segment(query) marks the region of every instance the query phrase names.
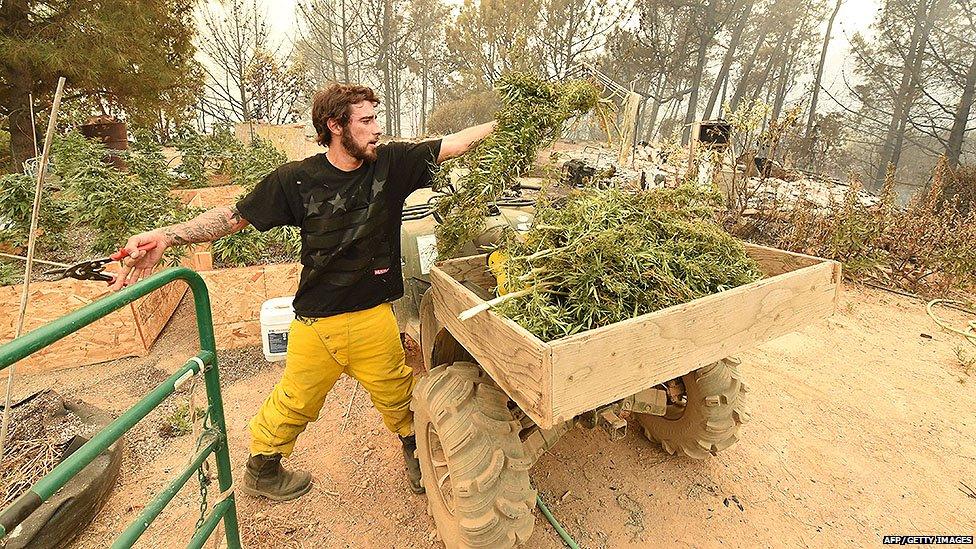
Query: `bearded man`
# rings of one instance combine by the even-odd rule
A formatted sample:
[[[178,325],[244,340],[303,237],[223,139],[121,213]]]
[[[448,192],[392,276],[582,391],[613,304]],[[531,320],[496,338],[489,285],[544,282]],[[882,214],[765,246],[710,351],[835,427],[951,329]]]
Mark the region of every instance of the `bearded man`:
[[[285,367],[281,379],[250,422],[251,447],[241,492],[281,501],[297,498],[310,490],[312,478],[309,472],[285,469],[280,460],[290,455],[301,432],[317,417],[329,391],[343,372],[357,379],[369,393],[387,428],[400,437],[410,489],[423,494],[409,402],[415,378],[407,365],[391,303],[403,295],[400,253],[401,215],[405,199],[412,192],[431,183],[433,166],[463,153],[492,130],[495,123],[481,124],[438,139],[415,143],[395,141],[381,144],[376,109],[380,102],[372,89],[363,86],[336,84],[315,94],[311,116],[319,141],[328,151],[278,167],[235,205],[214,208],[189,221],[132,236],[125,245],[130,254],[112,288],[116,290],[150,274],[168,246],[212,241],[252,225],[261,231],[287,225],[301,228],[301,276],[294,301],[295,319],[290,326]],[[147,252],[137,248],[150,242],[157,245]]]

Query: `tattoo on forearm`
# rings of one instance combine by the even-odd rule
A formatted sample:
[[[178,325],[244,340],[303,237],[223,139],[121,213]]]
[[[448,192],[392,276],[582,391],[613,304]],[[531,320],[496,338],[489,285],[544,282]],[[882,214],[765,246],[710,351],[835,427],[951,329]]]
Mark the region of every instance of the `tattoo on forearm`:
[[[241,228],[246,222],[235,207],[229,208],[223,207],[209,210],[189,221],[163,228],[163,232],[174,245],[180,245],[212,241],[232,233]]]

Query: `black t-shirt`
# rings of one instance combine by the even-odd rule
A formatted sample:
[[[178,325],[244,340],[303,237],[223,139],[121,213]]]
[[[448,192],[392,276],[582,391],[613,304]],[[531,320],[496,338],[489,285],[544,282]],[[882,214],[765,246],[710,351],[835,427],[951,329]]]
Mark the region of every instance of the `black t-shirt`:
[[[366,309],[403,296],[400,254],[400,232],[403,203],[410,193],[431,183],[432,169],[440,150],[440,139],[420,143],[393,142],[377,146],[377,161],[364,163],[356,170],[345,172],[332,165],[324,152],[301,161],[286,163],[267,176],[247,195],[237,203],[238,212],[258,230],[265,231],[278,226],[291,225],[301,228],[301,261],[303,267],[294,305],[296,314],[309,317],[322,317]]]

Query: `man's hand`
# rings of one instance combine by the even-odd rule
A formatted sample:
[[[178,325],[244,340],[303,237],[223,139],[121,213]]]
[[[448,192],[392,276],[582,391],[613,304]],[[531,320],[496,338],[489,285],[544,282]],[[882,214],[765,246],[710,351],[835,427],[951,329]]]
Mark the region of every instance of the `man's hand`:
[[[472,146],[476,142],[488,135],[496,127],[496,121],[490,122],[470,127],[450,135],[445,136],[442,140],[439,154],[437,160],[438,164],[466,153]]]
[[[163,257],[164,252],[171,243],[169,239],[162,230],[158,229],[131,236],[127,241],[124,247],[129,255],[122,260],[123,268],[110,286],[110,291],[117,291],[126,285],[136,282],[148,276]],[[139,246],[155,242],[155,248],[148,250],[140,250]]]
[[[123,270],[110,287],[110,291],[116,291],[149,275],[161,259],[166,248],[170,246],[212,241],[241,230],[250,223],[240,215],[235,207],[221,206],[209,210],[186,222],[143,233],[130,237],[124,247],[129,253],[129,257],[123,259]],[[157,247],[147,251],[139,250],[137,246],[146,244],[154,241]]]

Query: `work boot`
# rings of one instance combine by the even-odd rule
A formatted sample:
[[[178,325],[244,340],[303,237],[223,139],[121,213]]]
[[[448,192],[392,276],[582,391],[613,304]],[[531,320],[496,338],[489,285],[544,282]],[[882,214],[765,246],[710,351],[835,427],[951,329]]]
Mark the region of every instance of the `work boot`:
[[[281,453],[272,455],[259,455],[251,456],[247,462],[244,482],[240,489],[245,493],[254,496],[262,496],[275,501],[288,501],[299,497],[309,491],[311,487],[311,474],[305,471],[292,471],[284,468],[281,464]]]
[[[416,455],[417,446],[415,434],[406,437],[400,436],[406,468],[407,475],[411,490],[416,494],[421,494],[425,493],[425,489],[421,482],[421,471],[419,461]]]

